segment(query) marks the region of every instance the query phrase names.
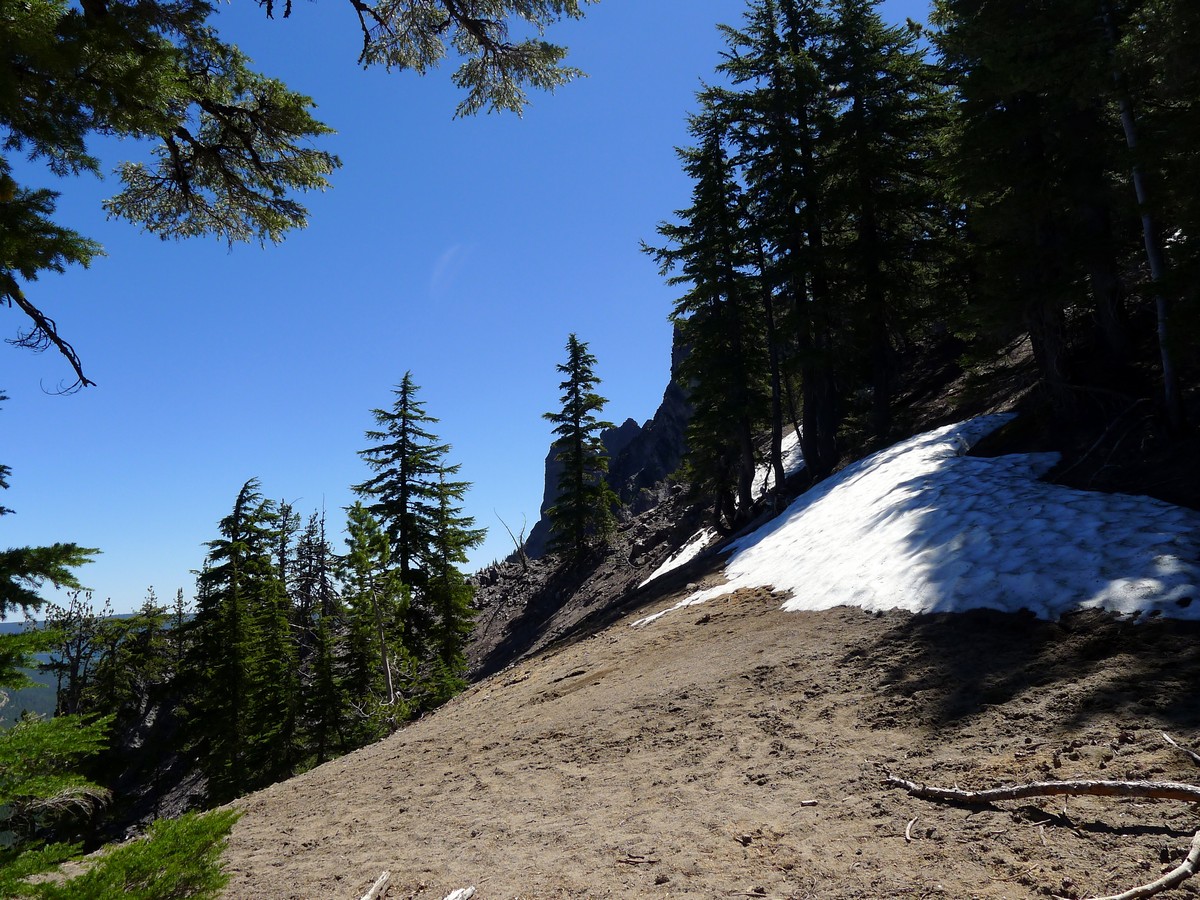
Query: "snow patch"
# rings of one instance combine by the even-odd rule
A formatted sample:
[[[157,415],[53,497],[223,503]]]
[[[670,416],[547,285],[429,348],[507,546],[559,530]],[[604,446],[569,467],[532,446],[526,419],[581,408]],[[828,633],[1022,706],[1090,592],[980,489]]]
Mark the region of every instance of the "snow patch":
[[[851,605],[870,610],[901,609],[916,613],[988,608],[1006,611],[1028,610],[1050,620],[1076,608],[1099,608],[1126,614],[1155,614],[1200,620],[1200,513],[1145,497],[1082,491],[1036,480],[1057,462],[1056,454],[1016,454],[988,459],[964,456],[974,443],[1013,417],[1005,414],[977,418],[911,438],[853,464],[800,496],[783,514],[730,546],[725,585],[693,594],[674,608],[689,606],[745,588],[769,586],[791,594],[782,609],[796,611]],[[660,613],[634,624],[653,621]]]
[[[695,534],[674,554],[670,557],[644,581],[638,587],[644,587],[652,581],[665,574],[684,565],[697,557],[718,538],[718,532],[712,528],[705,528]]]

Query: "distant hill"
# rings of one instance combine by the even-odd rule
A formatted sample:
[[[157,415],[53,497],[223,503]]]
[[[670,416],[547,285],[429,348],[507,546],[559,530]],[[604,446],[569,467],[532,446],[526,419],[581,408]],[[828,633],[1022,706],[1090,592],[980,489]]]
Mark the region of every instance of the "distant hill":
[[[30,677],[39,682],[39,686],[15,691],[7,691],[8,701],[0,710],[0,728],[10,727],[25,711],[51,717],[55,709],[56,692],[49,674],[26,670]],[[27,625],[23,622],[0,622],[0,634],[14,634],[22,632]]]

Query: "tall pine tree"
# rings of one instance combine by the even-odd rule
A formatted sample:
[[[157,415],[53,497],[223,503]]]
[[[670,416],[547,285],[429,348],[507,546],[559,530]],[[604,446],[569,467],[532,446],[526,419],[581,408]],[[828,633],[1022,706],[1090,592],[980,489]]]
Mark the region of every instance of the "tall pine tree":
[[[559,411],[545,413],[543,417],[555,425],[553,433],[558,435],[552,445],[552,451],[562,468],[556,500],[547,512],[552,528],[549,548],[552,553],[562,553],[577,561],[582,559],[591,547],[604,544],[615,526],[614,510],[620,503],[605,477],[608,467],[608,456],[600,437],[602,431],[613,424],[596,418],[607,401],[595,391],[600,381],[594,372],[596,359],[573,332],[567,342],[567,361],[556,368],[567,377],[560,384],[562,406]]]
[[[197,688],[189,714],[194,740],[208,778],[212,799],[226,800],[290,774],[296,759],[295,730],[297,695],[295,654],[288,627],[287,596],[273,555],[278,546],[277,512],[273,503],[263,499],[257,479],[249,479],[239,492],[231,512],[219,524],[220,537],[210,542],[205,565],[198,577],[196,614],[190,625],[193,637],[189,666]]]
[[[693,484],[714,497],[716,517],[731,526],[741,520],[753,504],[752,487],[756,463],[754,436],[768,418],[768,368],[774,360],[765,339],[766,309],[761,281],[751,270],[759,258],[745,222],[746,200],[726,144],[729,138],[730,97],[712,89],[701,95],[702,112],[690,118],[689,131],[698,145],[679,151],[685,173],[693,179],[692,206],[676,212],[679,222],[659,224],[658,233],[670,242],[665,248],[645,248],[655,256],[669,284],[690,286],[677,302],[671,315],[689,352],[679,367],[694,411],[688,427],[687,468]]]

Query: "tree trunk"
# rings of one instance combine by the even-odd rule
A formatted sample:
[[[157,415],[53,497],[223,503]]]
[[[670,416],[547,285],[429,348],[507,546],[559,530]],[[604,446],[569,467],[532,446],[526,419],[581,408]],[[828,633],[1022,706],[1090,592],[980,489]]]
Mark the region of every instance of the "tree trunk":
[[[1118,37],[1109,0],[1100,0],[1100,6],[1114,59],[1112,77],[1116,91],[1122,127],[1127,145],[1134,159],[1131,169],[1132,180],[1141,215],[1143,238],[1154,290],[1157,325],[1156,329],[1160,353],[1163,396],[1169,426],[1176,433],[1181,432],[1185,425],[1183,408],[1178,379],[1169,345],[1169,305],[1163,285],[1167,272],[1167,263],[1159,233],[1150,205],[1149,189],[1144,172],[1136,161],[1139,142],[1132,102],[1122,73],[1115,63],[1115,57]]]

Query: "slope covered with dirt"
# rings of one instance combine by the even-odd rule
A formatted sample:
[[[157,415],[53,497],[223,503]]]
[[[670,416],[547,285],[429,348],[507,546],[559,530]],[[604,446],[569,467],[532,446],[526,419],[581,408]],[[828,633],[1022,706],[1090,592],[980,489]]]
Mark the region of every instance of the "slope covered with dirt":
[[[394,873],[389,898],[442,898],[455,889],[475,884],[478,898],[776,897],[814,898],[1095,896],[1146,881],[1179,861],[1198,823],[1194,811],[1181,803],[1088,799],[1009,802],[989,807],[938,807],[885,786],[884,773],[967,787],[1052,777],[1193,779],[1192,762],[1161,740],[1163,729],[1187,744],[1198,736],[1200,706],[1190,688],[1200,675],[1200,627],[1156,618],[1138,625],[1091,612],[1052,623],[1021,614],[873,615],[847,608],[805,613],[780,612],[780,598],[765,591],[744,591],[633,629],[628,623],[679,598],[662,594],[590,637],[534,656],[481,682],[443,708],[373,746],[236,802],[244,812],[227,853],[232,898],[360,898],[383,869]]]

